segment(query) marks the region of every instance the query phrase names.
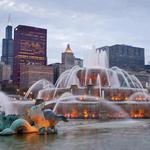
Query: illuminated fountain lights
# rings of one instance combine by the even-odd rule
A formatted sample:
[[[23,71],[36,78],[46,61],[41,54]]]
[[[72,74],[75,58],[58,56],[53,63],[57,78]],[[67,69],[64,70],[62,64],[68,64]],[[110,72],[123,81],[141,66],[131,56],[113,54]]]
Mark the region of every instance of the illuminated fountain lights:
[[[109,118],[124,118],[128,117],[137,118],[150,118],[150,110],[148,109],[150,105],[150,98],[146,89],[144,89],[142,85],[138,79],[133,75],[128,74],[126,71],[121,69],[117,67],[108,68],[108,63],[107,52],[103,49],[99,51],[91,51],[96,53],[89,54],[91,59],[88,58],[87,64],[85,68],[80,68],[79,66],[75,66],[69,70],[63,72],[57,81],[55,87],[51,86],[47,86],[39,91],[37,98],[40,99],[44,99],[46,102],[46,107],[53,108],[56,113],[64,114],[66,116],[70,118],[93,118],[95,119],[100,118],[104,119]]]

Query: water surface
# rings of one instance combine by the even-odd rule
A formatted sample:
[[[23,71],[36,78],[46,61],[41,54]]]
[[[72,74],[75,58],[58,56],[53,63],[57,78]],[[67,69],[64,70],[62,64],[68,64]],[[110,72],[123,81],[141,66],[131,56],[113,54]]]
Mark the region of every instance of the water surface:
[[[87,121],[83,121],[79,120],[81,121],[71,121],[67,124],[68,123],[61,123],[58,125],[59,133],[56,135],[39,135],[35,134],[21,135],[8,136],[4,137],[0,137],[0,150],[150,150],[150,120],[130,121],[117,121],[109,122]]]

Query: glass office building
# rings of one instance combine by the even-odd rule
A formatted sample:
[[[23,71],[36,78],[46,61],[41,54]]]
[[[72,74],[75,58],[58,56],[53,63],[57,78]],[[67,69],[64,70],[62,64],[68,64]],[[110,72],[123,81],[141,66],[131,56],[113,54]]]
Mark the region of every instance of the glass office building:
[[[16,27],[14,31],[14,57],[13,72],[13,76],[14,84],[18,86],[19,86],[20,82],[20,67],[23,65],[29,64],[33,64],[46,65],[47,63],[47,53],[46,55],[47,47],[47,30],[42,28],[33,27],[29,26],[20,25]]]

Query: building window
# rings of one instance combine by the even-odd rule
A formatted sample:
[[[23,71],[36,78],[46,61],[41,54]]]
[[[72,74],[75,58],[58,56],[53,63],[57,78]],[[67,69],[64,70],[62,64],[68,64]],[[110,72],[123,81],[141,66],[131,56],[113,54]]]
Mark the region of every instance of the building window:
[[[125,53],[125,50],[122,46],[121,52],[122,50],[122,55],[126,54]]]
[[[127,49],[127,55],[129,55],[129,49]]]
[[[138,56],[140,56],[141,55],[140,48],[138,51]]]

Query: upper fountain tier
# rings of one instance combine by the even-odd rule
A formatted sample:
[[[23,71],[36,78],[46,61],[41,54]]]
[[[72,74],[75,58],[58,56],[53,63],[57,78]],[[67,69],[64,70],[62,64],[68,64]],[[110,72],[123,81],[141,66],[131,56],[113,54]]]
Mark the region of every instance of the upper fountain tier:
[[[85,58],[84,57],[84,61],[85,67],[90,68],[88,67],[93,68],[93,67],[96,68],[100,68],[98,67],[103,68],[109,68],[109,65],[108,52],[107,48],[103,49],[96,49],[94,45],[93,48],[90,50],[88,52]]]
[[[138,88],[142,89],[143,87],[139,80],[134,76],[133,75],[129,75],[126,71],[117,67],[115,67],[109,68],[109,65],[108,52],[107,48],[103,49],[97,49],[93,47],[93,50],[90,51],[85,59],[85,68],[81,68],[77,66],[74,66],[73,68],[62,73],[56,83],[56,88],[68,88],[72,85],[78,85],[78,87],[84,87],[90,84],[91,84],[94,86],[98,86],[99,88],[103,87],[116,88]]]
[[[111,90],[113,94],[116,88],[122,91],[126,91],[130,94],[130,91],[139,91],[144,92],[143,87],[139,80],[133,75],[127,74],[129,73],[124,70],[117,67],[115,67],[109,68],[108,61],[107,49],[96,50],[94,47],[94,50],[88,55],[86,60],[85,61],[85,66],[87,67],[82,68],[78,66],[75,66],[68,70],[67,70],[61,74],[56,83],[54,88],[48,87],[49,88],[44,88],[38,92],[38,97],[43,97],[40,95],[46,95],[43,93],[52,93],[49,95],[54,95],[51,97],[55,97],[58,93],[58,90],[60,94],[67,91],[71,89],[72,85],[76,85],[76,87],[83,91],[80,94],[82,93],[83,95],[87,92],[85,92],[89,85],[92,85],[93,89],[98,89],[100,94],[98,95],[102,95],[101,92],[103,90]]]
[[[139,80],[133,75],[130,75],[125,71],[117,67],[108,68],[100,67],[81,68],[77,66],[74,66],[72,69],[68,70],[61,74],[59,78],[56,83],[56,88],[70,88],[71,85],[76,85],[79,87],[85,87],[88,85],[93,85],[93,86],[101,88],[101,87],[118,88],[134,88],[143,89],[143,87]]]

